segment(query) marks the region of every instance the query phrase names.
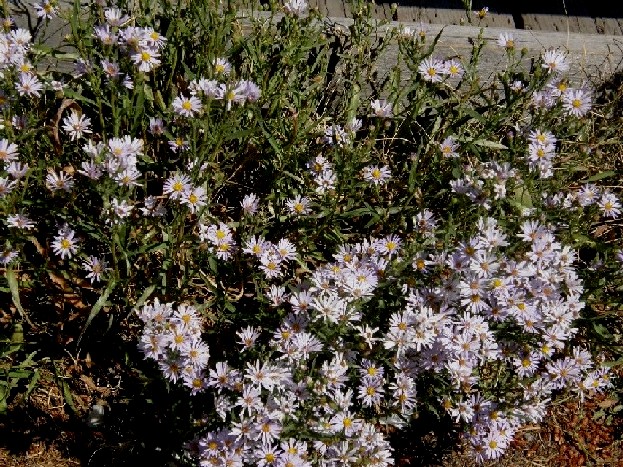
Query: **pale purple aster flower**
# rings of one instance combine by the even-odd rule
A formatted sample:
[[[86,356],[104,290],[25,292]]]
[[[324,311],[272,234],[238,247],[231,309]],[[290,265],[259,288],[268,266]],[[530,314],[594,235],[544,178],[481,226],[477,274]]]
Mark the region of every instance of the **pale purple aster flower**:
[[[221,74],[226,76],[230,74],[232,68],[231,65],[227,59],[219,57],[215,59],[213,63],[214,71],[217,74]]]
[[[18,161],[11,161],[6,168],[6,170],[14,179],[18,180],[24,177],[27,173],[29,169],[29,164],[24,164]]]
[[[107,266],[107,262],[102,260],[97,257],[93,256],[89,256],[82,264],[85,271],[87,271],[87,275],[86,277],[90,279],[92,283],[96,281],[101,282],[102,276],[105,272],[111,270]]]
[[[107,24],[102,24],[104,25],[99,25],[94,27],[94,36],[101,41],[103,45],[111,46],[116,44],[118,39],[117,34],[111,30],[111,26]]]
[[[284,11],[289,14],[300,17],[306,13],[308,8],[308,4],[307,0],[287,0],[284,5]]]
[[[70,135],[72,140],[78,139],[82,137],[84,133],[92,133],[92,130],[90,129],[91,121],[88,117],[72,109],[70,115],[64,117],[62,122],[63,124],[62,129]]]
[[[592,106],[592,101],[591,92],[581,88],[579,89],[570,89],[562,94],[562,105],[567,114],[576,117],[581,117],[587,114],[590,110]]]
[[[180,173],[176,173],[165,181],[163,189],[163,195],[168,195],[172,199],[182,199],[183,195],[191,190],[191,180],[189,176],[185,174]]]
[[[138,66],[138,70],[142,72],[146,73],[152,70],[162,62],[158,59],[160,55],[158,51],[153,49],[147,48],[143,48],[136,53],[131,56],[132,61]]]
[[[206,190],[202,187],[194,187],[187,191],[182,194],[181,201],[184,204],[188,205],[191,213],[195,213],[199,207],[206,205],[207,197]]]
[[[617,197],[613,193],[609,192],[605,192],[597,203],[602,212],[604,216],[613,218],[617,218],[621,213],[621,204]]]
[[[46,179],[46,187],[52,191],[56,191],[63,190],[69,193],[73,187],[74,181],[72,176],[61,170],[58,174],[52,171],[47,174]]]
[[[14,259],[19,255],[19,251],[13,250],[9,248],[4,248],[6,249],[0,250],[0,265],[5,266],[6,266]]]
[[[40,96],[40,92],[43,88],[43,84],[39,80],[36,75],[29,73],[20,73],[18,82],[15,83],[15,87],[20,95],[21,96],[25,95],[38,97]]]
[[[381,118],[391,118],[393,115],[393,106],[385,100],[381,98],[381,100],[378,99],[371,102],[371,105],[374,115]]]
[[[17,185],[17,181],[12,181],[7,178],[1,177],[0,178],[0,199],[2,198],[11,192]]]
[[[179,96],[174,99],[173,104],[173,109],[175,113],[182,116],[190,118],[202,110],[202,106],[201,102],[198,98],[194,96],[187,97]]]
[[[130,19],[130,17],[124,14],[120,9],[116,8],[107,8],[104,13],[105,19],[108,24],[113,27],[120,27],[125,25]]]
[[[386,166],[379,167],[376,165],[372,165],[364,168],[362,172],[363,177],[365,181],[369,182],[375,185],[384,185],[387,181],[391,179],[391,173],[390,168]]]
[[[252,194],[245,195],[241,203],[242,208],[244,213],[248,215],[252,215],[256,214],[259,206],[259,200],[255,194],[251,193]]]
[[[425,81],[429,81],[434,83],[442,81],[443,77],[446,73],[444,62],[435,58],[431,57],[427,57],[422,61],[418,67],[418,71],[422,77]]]
[[[22,214],[16,214],[7,216],[7,226],[26,230],[30,230],[34,229],[35,225],[33,221],[27,216]]]
[[[310,206],[310,202],[309,198],[300,195],[296,195],[295,197],[287,200],[286,205],[291,214],[298,215],[305,215],[311,212]]]
[[[459,154],[456,152],[459,146],[455,141],[454,137],[448,135],[440,144],[439,142],[439,147],[444,157],[459,157]]]
[[[165,130],[165,127],[162,119],[157,117],[150,117],[149,128],[150,133],[155,136],[158,136],[163,134]]]
[[[554,74],[563,73],[569,69],[569,65],[566,54],[560,50],[556,49],[552,49],[545,51],[542,57],[543,62],[542,66],[550,73]]]
[[[57,235],[51,245],[55,254],[62,257],[60,259],[70,258],[77,252],[78,246],[78,242],[75,236],[75,232],[66,225],[58,230]]]
[[[502,32],[498,37],[497,41],[497,45],[506,49],[507,50],[513,50],[515,47],[515,40],[513,34],[509,32]]]
[[[112,62],[107,60],[101,60],[101,66],[104,72],[108,79],[115,79],[121,74],[119,66],[116,62]]]
[[[17,160],[18,156],[18,147],[15,143],[11,143],[6,139],[0,139],[0,163],[9,163]]]

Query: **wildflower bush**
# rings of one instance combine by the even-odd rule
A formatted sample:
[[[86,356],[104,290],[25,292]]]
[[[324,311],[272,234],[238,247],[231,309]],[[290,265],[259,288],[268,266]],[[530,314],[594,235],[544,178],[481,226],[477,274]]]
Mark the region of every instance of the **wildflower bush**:
[[[582,400],[611,387],[610,355],[598,336],[615,339],[595,313],[593,303],[613,305],[621,288],[620,197],[616,167],[595,167],[590,158],[610,148],[597,131],[609,118],[606,107],[594,110],[596,94],[588,85],[567,79],[568,59],[563,50],[546,50],[525,70],[511,33],[502,34],[497,42],[506,66],[488,81],[478,73],[483,37],[475,37],[472,56],[449,58],[435,55],[436,40],[424,29],[381,27],[370,19],[367,3],[352,3],[353,24],[345,29],[309,10],[303,0],[261,6],[205,1],[94,3],[65,10],[46,0],[35,11],[40,20],[32,31],[14,27],[7,9],[0,44],[2,127],[0,133],[3,291],[7,353],[2,355],[8,377],[4,400],[23,385],[32,392],[37,361],[47,357],[34,338],[60,300],[81,328],[62,344],[88,351],[90,330],[107,328],[141,350],[125,364],[146,373],[158,371],[172,393],[194,408],[183,431],[189,444],[178,447],[183,460],[196,465],[306,466],[395,464],[388,433],[408,428],[424,411],[451,418],[464,429],[464,443],[478,461],[499,458],[522,425],[541,422],[551,401],[568,393]],[[46,26],[53,15],[64,19],[70,31],[59,49],[45,44]],[[375,63],[391,42],[399,44],[398,65],[382,75]],[[28,338],[13,340],[17,328]]]

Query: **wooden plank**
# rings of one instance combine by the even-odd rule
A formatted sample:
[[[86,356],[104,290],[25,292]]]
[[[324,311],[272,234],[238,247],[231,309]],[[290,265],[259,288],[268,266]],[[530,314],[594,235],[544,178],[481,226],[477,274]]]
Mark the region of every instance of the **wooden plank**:
[[[326,0],[327,12],[328,16],[333,17],[346,17],[349,8],[346,3],[340,0]]]
[[[605,21],[598,22],[596,18],[581,16],[572,16],[541,14],[535,14],[527,13],[521,15],[525,29],[532,30],[547,31],[580,33],[589,34],[604,34],[604,29]],[[612,34],[611,31],[606,34]]]
[[[595,19],[597,34],[615,35],[623,35],[623,30],[622,30],[618,20],[613,18],[606,18],[600,17]]]
[[[397,21],[404,22],[414,22],[421,21],[419,14],[420,10],[419,8],[410,6],[399,6],[397,13]]]
[[[597,25],[594,34],[585,34],[567,33],[567,29],[585,27],[576,19],[550,15],[547,19],[543,18],[533,26],[544,27],[555,24],[559,32],[536,31],[491,27],[484,29],[484,37],[487,43],[483,49],[482,67],[481,74],[485,76],[492,76],[504,66],[506,58],[503,50],[496,45],[497,38],[501,32],[510,32],[514,35],[517,49],[525,48],[527,52],[523,60],[527,68],[531,59],[539,56],[543,50],[550,48],[562,48],[568,51],[571,62],[571,75],[580,80],[591,78],[601,79],[620,69],[623,58],[623,37],[609,34],[597,34]],[[436,53],[442,56],[459,56],[467,59],[471,52],[470,38],[478,37],[480,27],[469,26],[429,24],[427,36],[432,38],[443,28],[443,32]],[[435,9],[431,12],[419,9],[411,9],[408,17],[417,16],[418,22],[391,22],[380,28],[379,34],[384,34],[387,28],[397,28],[403,25],[416,29],[423,22],[441,21],[447,23],[454,21],[460,24],[459,10],[449,10]],[[343,17],[346,13],[343,2],[339,5],[331,0],[315,0],[320,10],[324,2],[328,12],[340,16],[330,20],[347,27],[354,21]],[[623,31],[621,20],[610,19],[599,23],[604,31]],[[58,22],[48,27],[58,30],[54,39],[59,42],[63,35],[63,31]],[[391,17],[391,10],[388,6],[378,10],[378,16]],[[397,48],[397,43],[389,46],[387,70],[395,65],[391,63],[392,47]],[[48,42],[53,48],[59,43]],[[16,18],[19,25],[23,19]],[[66,7],[68,0],[62,0]],[[265,15],[264,11],[257,15]],[[399,12],[398,17],[404,17]]]
[[[476,20],[475,25],[480,26],[492,27],[505,28],[515,29],[516,27],[514,19],[512,14],[499,13],[493,12],[488,12],[483,20]]]
[[[529,69],[531,60],[538,57],[547,49],[557,48],[567,52],[570,64],[569,77],[573,82],[578,83],[587,80],[595,82],[606,78],[623,67],[623,37],[593,34],[583,34],[519,30],[511,30],[503,28],[485,28],[483,34],[485,42],[482,53],[479,71],[483,80],[489,79],[504,68],[507,60],[505,52],[496,43],[501,32],[509,32],[513,34],[517,50],[525,49],[526,53],[521,61],[525,70]],[[470,26],[445,26],[430,24],[428,28],[427,37],[432,38],[443,29],[441,37],[435,52],[441,57],[448,56],[457,56],[465,60],[470,58],[472,47],[469,39],[478,37],[481,28]],[[396,64],[397,44],[391,44],[385,54],[380,60],[379,69],[389,70]],[[418,27],[419,23],[402,23],[392,22],[379,29],[379,34],[384,34],[386,28],[397,28],[401,26]],[[353,23],[351,19],[345,18],[331,19],[346,28]]]
[[[422,21],[426,23],[434,24],[457,25],[464,24],[467,20],[466,14],[465,10],[440,8],[422,8]]]

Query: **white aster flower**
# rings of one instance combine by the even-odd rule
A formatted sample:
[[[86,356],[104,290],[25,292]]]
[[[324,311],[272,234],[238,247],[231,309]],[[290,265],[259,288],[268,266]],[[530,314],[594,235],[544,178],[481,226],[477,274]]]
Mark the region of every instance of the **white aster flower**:
[[[174,99],[173,104],[173,109],[175,113],[182,116],[190,118],[202,110],[202,106],[201,102],[197,97],[193,96],[189,97],[179,96]]]
[[[82,137],[84,133],[92,133],[92,130],[90,129],[91,121],[88,117],[72,109],[71,114],[63,118],[63,124],[62,129],[70,135],[72,140],[78,139]]]
[[[52,243],[52,247],[55,254],[59,256],[63,259],[72,257],[77,252],[78,246],[78,242],[75,238],[75,232],[66,225],[58,230],[57,235]]]

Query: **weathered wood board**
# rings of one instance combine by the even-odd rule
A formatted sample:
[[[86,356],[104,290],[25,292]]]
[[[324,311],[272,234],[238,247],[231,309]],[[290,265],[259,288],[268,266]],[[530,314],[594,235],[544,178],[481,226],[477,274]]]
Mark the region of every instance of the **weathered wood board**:
[[[570,74],[575,81],[589,80],[595,82],[607,77],[622,67],[623,57],[623,35],[623,23],[614,18],[606,18],[600,23],[603,30],[612,34],[605,34],[571,33],[572,22],[574,29],[581,29],[587,21],[583,22],[576,18],[574,23],[567,18],[559,19],[558,32],[514,29],[513,17],[509,15],[498,15],[485,18],[483,25],[492,24],[483,30],[486,42],[481,59],[481,72],[484,78],[493,75],[503,69],[507,60],[504,50],[497,46],[496,42],[500,32],[511,32],[514,36],[517,49],[525,48],[527,53],[522,59],[527,67],[531,59],[539,56],[545,49],[560,48],[568,52],[571,63]],[[459,25],[465,15],[465,11],[437,8],[434,13],[434,19],[445,24],[427,24],[428,37],[432,38],[443,29],[436,53],[442,57],[456,57],[465,59],[470,55],[472,47],[469,40],[478,36],[481,27],[470,25]],[[389,22],[381,27],[380,34],[388,28],[397,28],[401,25],[415,27],[426,21],[415,18],[421,18],[422,10],[414,10],[407,14],[402,14],[399,5],[397,10],[386,4],[379,4],[374,9],[375,15],[380,21],[388,16],[396,16],[400,22]],[[349,13],[346,3],[332,0],[314,0],[319,8],[326,8],[327,19],[347,30],[354,20],[343,17]],[[61,20],[54,20],[47,25],[47,30],[53,32],[48,39],[50,46],[57,46],[68,31],[62,27]],[[379,62],[379,67],[388,70],[394,66],[397,53],[397,44],[393,43]],[[34,14],[34,0],[24,0],[19,3],[31,11],[31,18]],[[26,17],[17,15],[16,20],[18,25],[23,26],[27,25]],[[61,7],[70,8],[70,0],[62,0]],[[405,21],[413,17],[417,22]],[[591,29],[586,25],[586,31]]]

